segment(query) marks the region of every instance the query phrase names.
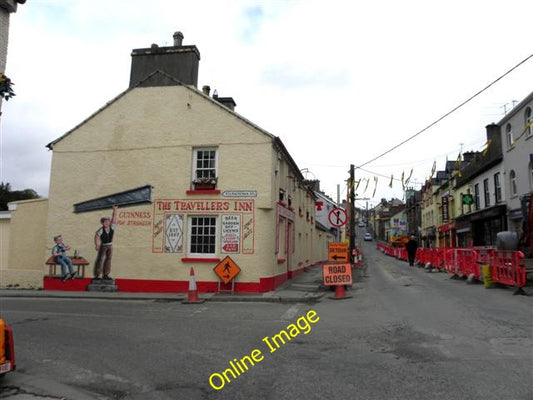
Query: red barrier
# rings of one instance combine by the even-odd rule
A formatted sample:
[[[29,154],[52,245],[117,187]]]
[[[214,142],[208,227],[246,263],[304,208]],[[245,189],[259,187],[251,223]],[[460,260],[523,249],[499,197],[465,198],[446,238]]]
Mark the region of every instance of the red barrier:
[[[429,249],[425,248],[418,248],[416,254],[415,258],[423,267],[428,261],[429,263]]]
[[[458,256],[457,249],[447,249],[443,255],[443,266],[447,273],[453,276],[460,276],[460,269]]]
[[[479,258],[479,254],[475,250],[471,249],[455,249],[458,258],[460,270],[463,276],[468,277],[473,274],[475,279],[478,280],[482,277],[481,263],[478,263]]]
[[[445,260],[446,251],[450,249],[442,248],[426,248],[427,254],[427,259],[426,263],[430,263],[432,267],[440,270],[445,269],[446,259]]]
[[[482,270],[482,265],[490,265],[491,277],[493,282],[515,287],[516,289],[515,294],[521,294],[525,293],[522,288],[526,285],[527,281],[526,270],[525,265],[521,264],[524,254],[519,251],[497,251],[492,247],[476,247],[472,248],[417,248],[416,259],[422,265],[430,264],[432,268],[436,268],[440,270],[444,270],[455,277],[468,277],[472,276],[477,280],[481,280],[483,275]],[[405,248],[397,248],[385,243],[377,243],[377,248],[385,254],[403,260],[407,260],[407,253]]]
[[[486,246],[484,247],[474,247],[473,250],[475,250],[478,254],[478,260],[481,265],[491,265],[494,254],[495,248],[493,247]]]
[[[506,285],[513,286],[517,288],[514,294],[522,294],[525,292],[521,289],[526,285],[526,271],[525,266],[520,264],[520,260],[524,259],[524,254],[519,251],[495,251],[493,254],[491,266],[491,277],[493,281]]]
[[[406,261],[408,260],[407,251],[405,248],[398,248],[398,254],[397,258],[402,259],[400,260]]]

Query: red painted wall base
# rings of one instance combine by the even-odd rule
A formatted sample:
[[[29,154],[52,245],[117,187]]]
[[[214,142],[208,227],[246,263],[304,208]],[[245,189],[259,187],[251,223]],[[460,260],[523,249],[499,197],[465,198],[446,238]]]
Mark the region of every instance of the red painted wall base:
[[[168,293],[188,293],[189,281],[152,280],[130,279],[124,279],[116,278],[115,282],[120,292]],[[259,282],[235,282],[235,292],[240,293],[256,293],[272,291],[288,280],[304,272],[309,266],[274,276],[260,278]],[[43,286],[44,290],[70,291],[86,291],[87,286],[91,283],[91,278],[75,279],[64,282],[60,279],[46,276],[43,279]],[[210,293],[218,291],[218,282],[215,281],[211,282],[196,282],[199,293]],[[231,285],[221,285],[222,290],[230,289]]]

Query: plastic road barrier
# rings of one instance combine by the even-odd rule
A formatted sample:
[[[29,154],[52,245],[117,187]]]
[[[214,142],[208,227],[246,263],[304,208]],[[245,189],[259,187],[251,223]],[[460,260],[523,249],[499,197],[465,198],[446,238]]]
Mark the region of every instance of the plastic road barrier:
[[[525,266],[520,264],[521,260],[524,258],[524,254],[520,251],[495,251],[491,266],[491,276],[493,281],[506,285],[513,286],[517,289],[514,294],[525,294],[522,288],[526,285],[526,271]]]

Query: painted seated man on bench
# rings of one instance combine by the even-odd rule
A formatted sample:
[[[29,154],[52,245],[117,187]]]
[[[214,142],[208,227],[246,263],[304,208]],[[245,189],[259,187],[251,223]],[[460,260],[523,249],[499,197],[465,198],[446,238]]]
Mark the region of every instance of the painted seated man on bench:
[[[67,254],[67,251],[71,248],[68,244],[64,243],[61,235],[54,236],[55,245],[52,252],[55,259],[56,263],[60,264],[61,268],[61,274],[63,282],[69,279],[74,279],[76,274],[73,268],[72,260],[70,258]],[[68,268],[68,273],[66,272]]]

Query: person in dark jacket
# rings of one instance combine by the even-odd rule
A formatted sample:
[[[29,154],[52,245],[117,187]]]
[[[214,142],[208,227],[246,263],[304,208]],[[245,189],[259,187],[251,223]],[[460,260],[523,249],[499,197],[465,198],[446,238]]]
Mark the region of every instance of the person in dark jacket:
[[[414,264],[416,253],[418,246],[418,244],[416,240],[414,235],[411,235],[410,239],[405,246],[407,251],[408,258],[409,264],[410,266],[414,266]]]

